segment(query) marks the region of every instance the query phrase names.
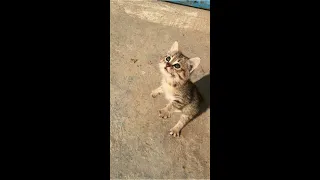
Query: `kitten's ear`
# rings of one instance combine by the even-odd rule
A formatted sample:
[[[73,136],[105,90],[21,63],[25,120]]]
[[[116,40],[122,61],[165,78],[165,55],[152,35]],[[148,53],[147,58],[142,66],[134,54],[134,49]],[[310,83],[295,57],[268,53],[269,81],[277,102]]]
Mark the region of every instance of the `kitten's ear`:
[[[196,69],[200,63],[201,59],[198,57],[193,58],[189,59],[189,69],[190,73]]]
[[[168,53],[171,53],[179,51],[178,50],[178,43],[176,40],[171,47],[171,48]]]

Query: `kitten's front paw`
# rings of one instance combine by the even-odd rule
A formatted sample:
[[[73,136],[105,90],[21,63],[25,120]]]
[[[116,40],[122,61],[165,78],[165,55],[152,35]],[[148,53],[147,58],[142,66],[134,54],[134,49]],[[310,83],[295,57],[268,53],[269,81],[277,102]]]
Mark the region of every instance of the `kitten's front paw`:
[[[159,112],[159,117],[166,119],[166,118],[170,118],[171,117],[171,113],[167,110],[164,108],[162,109],[160,109]]]
[[[151,92],[153,93],[149,94],[154,98],[159,95],[159,93],[154,91]]]
[[[170,135],[173,135],[175,137],[179,137],[180,135],[180,129],[173,127],[175,128],[170,129]]]

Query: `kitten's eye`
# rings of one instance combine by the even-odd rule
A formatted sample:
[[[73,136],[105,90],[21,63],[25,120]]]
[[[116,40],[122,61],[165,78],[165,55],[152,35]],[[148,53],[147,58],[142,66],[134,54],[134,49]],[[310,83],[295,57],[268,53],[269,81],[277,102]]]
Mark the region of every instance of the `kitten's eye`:
[[[173,66],[177,69],[181,68],[180,67],[180,64],[174,64]]]
[[[166,56],[166,60],[168,63],[171,59],[171,57],[169,55],[167,58]]]

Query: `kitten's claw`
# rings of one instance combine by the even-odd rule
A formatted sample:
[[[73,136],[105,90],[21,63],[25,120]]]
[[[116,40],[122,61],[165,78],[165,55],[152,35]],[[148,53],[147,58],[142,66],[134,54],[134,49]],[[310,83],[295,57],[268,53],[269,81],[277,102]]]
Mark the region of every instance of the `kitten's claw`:
[[[180,135],[180,130],[176,129],[177,128],[174,128],[170,129],[170,135],[173,135],[175,137],[179,137]]]
[[[165,109],[160,109],[159,112],[159,117],[166,119],[166,118],[170,118],[171,117],[171,113]]]

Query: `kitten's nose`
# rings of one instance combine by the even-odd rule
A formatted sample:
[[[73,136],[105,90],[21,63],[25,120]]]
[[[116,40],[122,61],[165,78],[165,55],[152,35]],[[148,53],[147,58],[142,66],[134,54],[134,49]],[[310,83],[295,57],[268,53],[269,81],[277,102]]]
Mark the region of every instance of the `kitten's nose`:
[[[166,63],[166,67],[170,67],[171,66],[170,63]]]

